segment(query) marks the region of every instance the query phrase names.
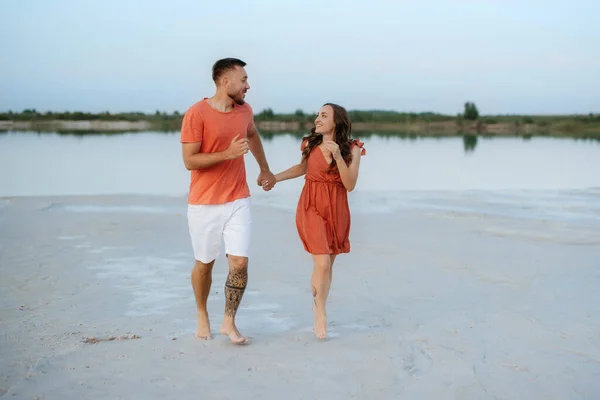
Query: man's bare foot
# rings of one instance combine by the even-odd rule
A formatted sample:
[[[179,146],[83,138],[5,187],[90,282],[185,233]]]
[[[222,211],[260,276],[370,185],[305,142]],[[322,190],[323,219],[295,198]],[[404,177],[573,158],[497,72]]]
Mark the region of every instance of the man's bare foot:
[[[243,336],[239,331],[236,326],[232,322],[231,324],[223,323],[220,330],[221,334],[229,337],[233,344],[248,344],[248,338]]]
[[[198,313],[197,318],[197,329],[195,335],[196,338],[200,340],[211,340],[212,338],[210,327],[210,323],[208,315],[204,314]]]
[[[326,339],[327,337],[326,316],[324,312],[320,311],[313,305],[313,310],[315,318],[314,319],[314,332],[316,337],[320,339]]]

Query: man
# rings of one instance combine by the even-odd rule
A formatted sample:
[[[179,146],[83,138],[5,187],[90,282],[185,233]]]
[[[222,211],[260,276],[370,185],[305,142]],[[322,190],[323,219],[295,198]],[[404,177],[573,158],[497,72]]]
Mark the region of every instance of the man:
[[[244,62],[234,58],[226,58],[217,61],[213,66],[213,77],[217,92],[210,98],[205,98],[190,107],[184,115],[181,132],[182,153],[185,167],[192,172],[188,198],[188,223],[195,260],[191,279],[197,306],[197,323],[196,338],[203,340],[212,340],[207,306],[212,280],[212,268],[221,248],[221,239],[225,244],[225,253],[228,259],[229,271],[224,289],[225,297],[225,314],[220,333],[228,336],[233,343],[240,344],[247,343],[248,339],[239,332],[235,324],[235,317],[247,284],[248,253],[250,240],[251,217],[249,193],[243,156],[250,150],[261,169],[256,183],[268,191],[275,185],[275,178],[269,168],[254,120],[252,108],[244,101],[246,93],[250,88]]]

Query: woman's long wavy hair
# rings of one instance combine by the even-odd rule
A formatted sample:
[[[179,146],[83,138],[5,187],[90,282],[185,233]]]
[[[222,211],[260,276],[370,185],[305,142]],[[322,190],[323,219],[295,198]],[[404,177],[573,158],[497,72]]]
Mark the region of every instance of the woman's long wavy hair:
[[[341,156],[348,165],[352,159],[352,155],[350,150],[351,142],[351,122],[346,109],[336,104],[330,103],[326,103],[322,106],[332,106],[334,113],[334,122],[335,126],[334,131],[334,139],[339,147]],[[311,134],[302,139],[308,141],[302,153],[302,161],[306,160],[314,148],[320,145],[323,141],[323,135],[315,132],[315,126],[311,130]],[[329,168],[329,173],[337,170],[336,161],[332,159]]]

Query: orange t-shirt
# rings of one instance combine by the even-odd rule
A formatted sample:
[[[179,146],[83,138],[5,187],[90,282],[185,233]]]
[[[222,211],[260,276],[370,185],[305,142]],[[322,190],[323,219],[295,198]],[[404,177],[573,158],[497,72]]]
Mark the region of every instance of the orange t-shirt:
[[[235,104],[232,112],[221,112],[214,109],[207,103],[207,97],[188,108],[183,118],[180,143],[201,142],[200,153],[206,153],[219,152],[227,149],[234,137],[245,138],[254,121],[252,108],[247,103],[243,105]],[[216,164],[210,167],[198,170],[192,170],[188,198],[188,204],[220,204],[251,196],[246,179],[244,156],[231,160],[227,160]]]

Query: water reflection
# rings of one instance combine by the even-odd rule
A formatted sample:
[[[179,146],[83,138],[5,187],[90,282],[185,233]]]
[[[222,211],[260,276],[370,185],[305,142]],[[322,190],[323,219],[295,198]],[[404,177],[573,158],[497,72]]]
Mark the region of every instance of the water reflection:
[[[391,138],[403,141],[415,142],[421,140],[431,140],[438,141],[440,140],[462,138],[464,154],[469,154],[475,152],[479,141],[483,138],[514,139],[519,139],[523,141],[530,141],[535,138],[554,138],[558,140],[592,142],[600,143],[600,137],[587,136],[577,137],[564,137],[550,133],[546,135],[536,135],[526,134],[510,136],[500,136],[480,134],[476,135],[471,134],[441,135],[437,136],[417,134],[413,132],[391,131],[361,131],[357,132],[353,132],[353,137],[362,139],[383,138]],[[53,135],[81,138],[90,137],[118,137],[124,135],[149,134],[174,136],[172,135],[179,135],[179,131],[169,130],[135,131],[86,131],[76,130],[52,131],[42,130],[20,131],[0,130],[0,136],[8,134],[34,134],[38,136]],[[310,132],[299,131],[295,132],[261,131],[260,134],[263,141],[269,142],[281,137],[292,137],[299,140],[309,134]]]
[[[472,152],[476,149],[478,137],[475,135],[466,135],[464,136],[463,137],[463,142],[465,154],[466,153]]]
[[[398,133],[373,133],[355,135],[364,141],[367,155],[361,165],[360,184],[356,191],[379,192],[418,190],[530,190],[541,189],[546,190],[600,187],[600,141],[585,139],[531,138],[478,136],[428,137]],[[0,196],[27,195],[108,194],[121,193],[183,195],[189,186],[189,172],[183,167],[178,132],[163,133],[154,131],[133,133],[99,132],[95,133],[69,132],[44,133],[28,132],[13,132],[0,135]],[[272,169],[277,172],[288,168],[300,159],[299,143],[304,133],[265,133],[263,135],[265,151]],[[258,174],[256,163],[250,154],[246,156],[249,182]],[[302,180],[281,184],[277,191],[300,190]]]

